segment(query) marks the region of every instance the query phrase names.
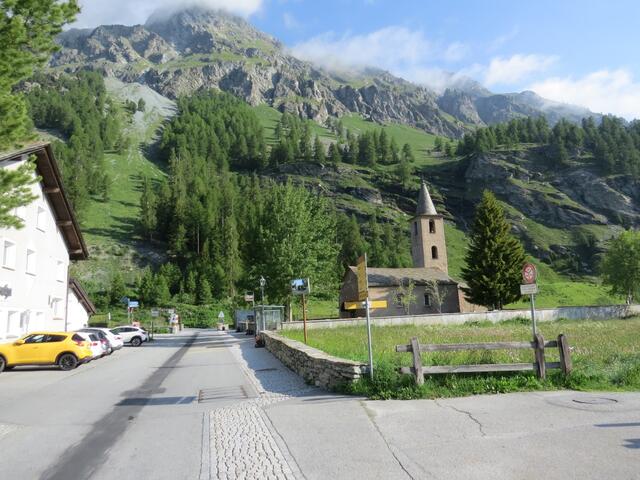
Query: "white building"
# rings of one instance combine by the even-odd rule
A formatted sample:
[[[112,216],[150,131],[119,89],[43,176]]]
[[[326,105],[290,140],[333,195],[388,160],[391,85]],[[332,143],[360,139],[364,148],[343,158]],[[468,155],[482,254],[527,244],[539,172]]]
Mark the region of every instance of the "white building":
[[[42,180],[32,185],[32,191],[38,198],[29,205],[16,209],[15,214],[24,221],[23,229],[0,228],[0,341],[10,340],[30,331],[41,330],[63,331],[72,329],[69,314],[70,297],[69,278],[70,260],[82,260],[87,258],[88,252],[70,204],[64,193],[60,174],[49,143],[39,143],[8,154],[0,154],[0,168],[14,169],[34,155],[36,163],[36,173]],[[73,326],[79,323],[73,320]]]
[[[75,278],[69,278],[69,292],[67,312],[67,326],[68,330],[76,330],[88,326],[88,323],[91,316],[96,313],[95,307],[85,291]]]

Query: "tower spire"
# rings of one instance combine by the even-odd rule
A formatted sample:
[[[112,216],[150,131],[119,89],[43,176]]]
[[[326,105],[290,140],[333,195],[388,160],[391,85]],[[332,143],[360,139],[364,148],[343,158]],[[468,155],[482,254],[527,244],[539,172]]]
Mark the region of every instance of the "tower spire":
[[[437,215],[437,212],[431,198],[425,182],[423,181],[420,189],[416,212],[416,216],[425,215]]]

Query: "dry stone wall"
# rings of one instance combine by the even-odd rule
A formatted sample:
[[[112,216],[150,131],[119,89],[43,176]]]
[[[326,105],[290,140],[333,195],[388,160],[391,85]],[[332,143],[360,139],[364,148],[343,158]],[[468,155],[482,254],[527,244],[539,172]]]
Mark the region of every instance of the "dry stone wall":
[[[333,390],[340,386],[353,382],[366,373],[367,365],[331,356],[317,349],[308,346],[298,341],[286,338],[274,332],[268,331],[262,331],[265,342],[265,347],[287,367],[302,377],[306,382],[328,390]]]

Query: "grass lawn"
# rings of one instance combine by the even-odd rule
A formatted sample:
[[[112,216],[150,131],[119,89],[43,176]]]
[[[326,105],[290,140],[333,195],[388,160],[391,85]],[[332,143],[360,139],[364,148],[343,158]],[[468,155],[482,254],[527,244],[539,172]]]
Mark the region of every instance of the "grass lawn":
[[[640,316],[632,319],[599,321],[562,321],[541,323],[538,328],[546,340],[555,339],[561,333],[567,335],[572,350],[573,372],[566,378],[557,370],[549,370],[545,381],[538,380],[533,372],[508,374],[465,374],[433,376],[426,379],[424,386],[416,387],[411,376],[396,373],[397,366],[411,366],[411,353],[395,353],[395,344],[408,344],[411,337],[417,336],[421,343],[467,343],[497,341],[527,341],[532,336],[529,320],[515,320],[498,324],[482,323],[453,326],[416,326],[372,327],[375,381],[363,379],[349,388],[350,393],[364,394],[374,398],[424,398],[458,396],[477,394],[568,388],[583,390],[640,390]],[[310,345],[338,357],[365,362],[368,357],[365,327],[347,327],[343,328],[308,330]],[[423,355],[423,365],[437,365],[491,363],[534,362],[533,350],[500,351],[439,352]],[[303,331],[282,331],[287,337],[302,341]],[[547,349],[547,361],[558,361],[557,349]]]

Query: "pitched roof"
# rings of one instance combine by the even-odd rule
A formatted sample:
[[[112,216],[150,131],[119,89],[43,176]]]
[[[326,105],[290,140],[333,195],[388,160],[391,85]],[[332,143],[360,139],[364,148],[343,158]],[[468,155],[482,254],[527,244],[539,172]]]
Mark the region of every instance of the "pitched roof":
[[[70,203],[64,191],[60,172],[56,163],[50,143],[42,142],[37,142],[16,151],[0,153],[0,162],[21,161],[23,156],[34,155],[36,159],[36,170],[41,179],[41,187],[51,206],[59,229],[63,237],[72,260],[82,260],[88,258],[88,251]]]
[[[431,198],[425,182],[423,182],[420,189],[416,212],[416,216],[423,215],[437,215],[437,212]]]
[[[430,281],[435,281],[442,283],[456,284],[458,283],[441,270],[433,268],[367,268],[368,283],[370,287],[382,287],[399,286],[407,283],[411,281],[418,285],[423,285]],[[349,268],[353,273],[357,275],[357,267],[351,265]]]
[[[94,305],[86,292],[76,279],[70,277],[69,282],[69,288],[75,295],[79,302],[84,308],[88,315],[94,315],[97,311]]]

